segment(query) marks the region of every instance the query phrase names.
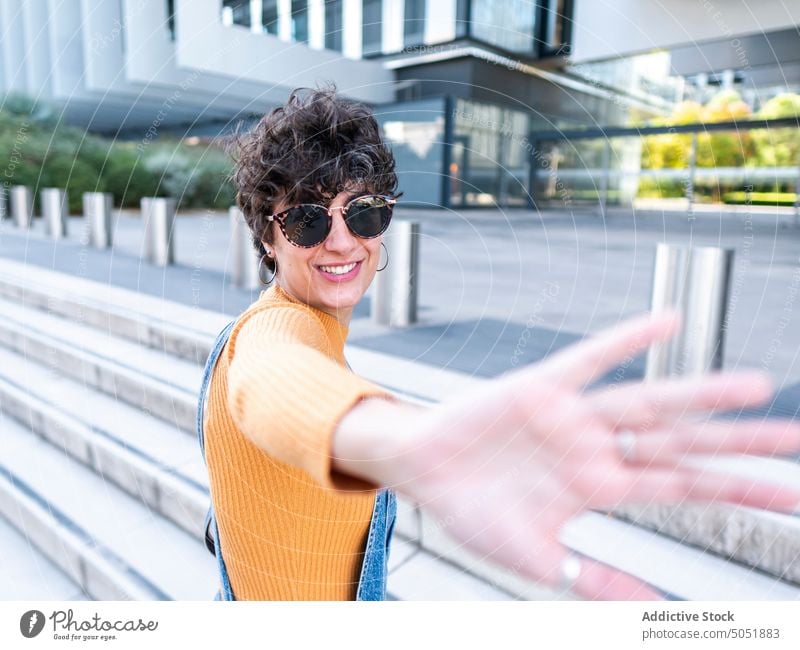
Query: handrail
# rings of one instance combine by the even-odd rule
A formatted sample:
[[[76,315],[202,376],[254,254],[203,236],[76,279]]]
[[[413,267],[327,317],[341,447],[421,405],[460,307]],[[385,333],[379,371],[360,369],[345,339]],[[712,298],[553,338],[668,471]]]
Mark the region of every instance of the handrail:
[[[618,127],[613,126],[571,130],[567,131],[557,130],[532,132],[530,139],[533,144],[544,141],[590,139],[632,136],[641,136],[723,131],[730,130],[749,130],[792,127],[800,128],[800,117],[770,119],[746,119],[721,122],[703,122],[665,126]]]

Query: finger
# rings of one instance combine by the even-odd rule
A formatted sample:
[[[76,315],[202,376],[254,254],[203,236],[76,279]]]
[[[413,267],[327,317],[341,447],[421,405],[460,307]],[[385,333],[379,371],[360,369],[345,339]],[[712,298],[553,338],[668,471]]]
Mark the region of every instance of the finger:
[[[757,371],[743,371],[710,374],[699,377],[682,377],[647,383],[635,383],[592,391],[584,397],[596,414],[612,427],[632,430],[649,429],[691,412],[715,412],[761,405],[773,395],[773,386],[767,374]]]
[[[669,469],[624,469],[597,488],[595,499],[608,505],[606,499],[611,498],[610,509],[624,503],[667,503],[678,504],[686,502],[714,503],[723,502],[788,513],[794,512],[800,503],[800,491],[790,487],[718,472],[685,467]]]
[[[558,592],[562,596],[571,593],[592,600],[664,600],[663,596],[645,582],[633,576],[588,557],[569,550],[559,543],[555,543],[548,548],[540,559],[549,566],[543,569],[543,576],[536,578]]]
[[[720,453],[765,455],[769,456],[794,454],[800,452],[800,424],[790,420],[742,420],[734,422],[714,421],[699,423],[677,423],[669,430],[659,430],[637,435],[635,443],[624,459],[629,464],[656,467],[673,467],[686,460],[687,454],[715,454]]]
[[[567,596],[569,592],[592,599],[637,600],[659,600],[663,597],[639,579],[580,555],[577,575],[566,576],[562,569],[573,554],[559,540],[560,533],[566,521],[585,508],[579,501],[556,499],[545,504],[535,503],[531,510],[531,504],[522,501],[503,513],[509,517],[498,519],[478,535],[471,529],[469,538],[462,535],[458,537],[474,551],[520,575],[559,591],[561,595]]]
[[[626,359],[634,357],[653,343],[666,340],[676,332],[680,325],[680,318],[676,312],[664,312],[657,314],[648,314],[629,320],[558,352],[533,367],[520,370],[535,372],[537,377],[547,380],[560,387],[576,390],[595,380]]]

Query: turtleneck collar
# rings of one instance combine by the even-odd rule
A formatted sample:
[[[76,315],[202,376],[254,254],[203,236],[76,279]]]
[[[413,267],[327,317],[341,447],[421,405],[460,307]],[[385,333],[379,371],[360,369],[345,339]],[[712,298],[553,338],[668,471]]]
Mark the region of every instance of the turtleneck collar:
[[[296,298],[276,284],[274,284],[261,292],[259,300],[265,300],[279,302],[285,302],[297,305],[312,311],[319,319],[322,323],[327,336],[333,347],[338,357],[344,359],[343,354],[345,344],[349,330],[349,327],[343,324],[333,316]]]

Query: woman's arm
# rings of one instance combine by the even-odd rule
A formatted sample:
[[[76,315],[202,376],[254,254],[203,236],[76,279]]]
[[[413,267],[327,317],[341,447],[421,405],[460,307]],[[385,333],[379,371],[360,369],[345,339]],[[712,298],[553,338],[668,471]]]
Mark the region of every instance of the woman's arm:
[[[532,579],[555,585],[568,552],[558,541],[560,528],[568,519],[588,509],[610,510],[624,503],[726,502],[785,512],[797,510],[800,492],[787,486],[704,470],[691,463],[695,454],[792,454],[800,450],[800,427],[791,421],[709,420],[709,412],[731,410],[763,403],[773,392],[767,376],[754,372],[725,373],[642,384],[635,382],[588,392],[584,389],[624,359],[673,334],[679,322],[672,315],[634,320],[554,354],[543,362],[515,370],[433,406],[423,408],[376,399],[364,399],[342,418],[334,433],[332,452],[339,470],[394,489],[420,504],[444,531],[475,552]],[[584,559],[574,591],[590,598],[620,599],[657,597],[639,581],[591,559]],[[621,447],[618,434],[625,433]]]
[[[371,397],[360,401],[343,416],[335,430],[332,443],[333,468],[340,473],[351,475],[377,485],[397,488],[401,478],[402,459],[397,457],[398,441],[410,439],[419,426],[419,418],[428,407],[401,400],[388,400],[378,397]]]

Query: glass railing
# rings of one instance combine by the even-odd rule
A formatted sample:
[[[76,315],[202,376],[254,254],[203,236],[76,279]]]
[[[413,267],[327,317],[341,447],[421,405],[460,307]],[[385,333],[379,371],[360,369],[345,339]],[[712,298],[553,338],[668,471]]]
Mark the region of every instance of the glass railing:
[[[582,203],[595,204],[602,208],[614,205],[691,210],[700,205],[758,205],[797,211],[800,204],[800,125],[796,117],[774,120],[755,120],[663,127],[619,128],[540,134],[533,135],[531,202],[538,207],[557,208]]]

